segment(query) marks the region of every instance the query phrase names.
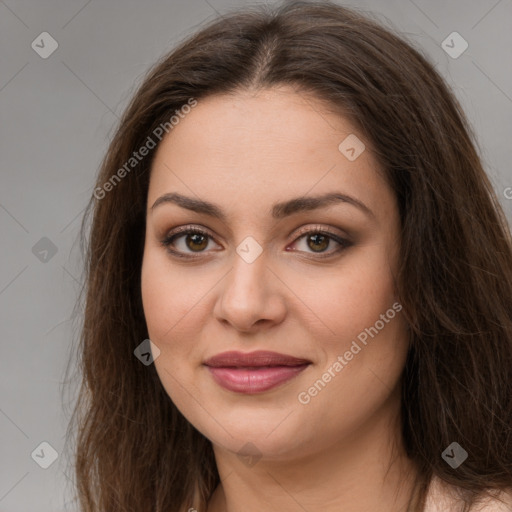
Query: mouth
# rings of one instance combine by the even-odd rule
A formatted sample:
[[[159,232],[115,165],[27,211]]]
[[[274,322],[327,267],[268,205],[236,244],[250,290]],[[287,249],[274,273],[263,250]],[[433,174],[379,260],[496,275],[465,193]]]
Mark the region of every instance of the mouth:
[[[270,351],[260,351],[245,353],[232,351],[219,354],[205,361],[204,365],[208,368],[214,380],[223,388],[235,392],[249,394],[260,393],[274,388],[288,381],[299,374],[312,363],[308,360]]]

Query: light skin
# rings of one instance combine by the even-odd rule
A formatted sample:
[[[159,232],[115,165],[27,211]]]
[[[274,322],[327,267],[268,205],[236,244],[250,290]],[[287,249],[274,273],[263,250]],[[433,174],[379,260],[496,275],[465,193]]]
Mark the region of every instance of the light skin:
[[[368,143],[348,120],[327,110],[319,100],[286,87],[209,97],[203,100],[162,140],[153,162],[148,193],[147,227],[141,277],[143,306],[150,338],[161,351],[154,363],[164,388],[182,414],[212,442],[221,482],[210,501],[208,512],[267,511],[405,511],[415,470],[404,454],[400,430],[400,381],[408,346],[406,324],[399,312],[306,405],[298,400],[351,346],[361,332],[370,327],[398,301],[393,276],[397,273],[400,224],[395,196],[379,170]],[[269,350],[312,361],[304,371],[278,387],[258,394],[242,394],[219,387],[203,363],[208,357],[230,350],[245,352]],[[353,198],[319,208],[273,218],[272,206],[297,197],[315,197],[334,192]],[[224,220],[165,201],[151,208],[161,195],[173,193],[213,203],[226,214]],[[204,230],[208,236],[181,234],[170,247],[191,259],[175,257],[160,242],[177,227],[190,225]],[[352,162],[337,147],[351,133],[365,142],[367,148]],[[247,237],[253,237],[263,252],[250,264],[235,251]],[[237,455],[248,442],[258,455],[251,460]],[[317,238],[320,230],[348,242],[338,243],[335,238]]]

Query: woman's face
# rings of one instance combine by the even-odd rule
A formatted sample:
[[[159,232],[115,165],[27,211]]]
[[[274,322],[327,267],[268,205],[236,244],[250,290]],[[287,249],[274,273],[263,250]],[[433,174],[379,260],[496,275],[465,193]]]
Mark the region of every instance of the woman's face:
[[[405,325],[393,286],[399,246],[399,218],[394,194],[379,172],[368,144],[345,119],[323,110],[321,102],[286,88],[202,99],[164,138],[154,158],[148,194],[147,226],[141,279],[143,305],[150,339],[161,351],[154,364],[165,391],[185,417],[217,447],[237,454],[252,449],[255,455],[282,460],[310,454],[354,438],[371,425],[373,429],[387,429],[399,409],[398,384],[407,351]],[[234,350],[242,357],[223,357],[206,365],[210,358]],[[205,233],[176,232],[177,228],[193,228]],[[249,357],[256,351],[271,351],[278,355],[264,355]],[[167,248],[161,242],[176,234]]]

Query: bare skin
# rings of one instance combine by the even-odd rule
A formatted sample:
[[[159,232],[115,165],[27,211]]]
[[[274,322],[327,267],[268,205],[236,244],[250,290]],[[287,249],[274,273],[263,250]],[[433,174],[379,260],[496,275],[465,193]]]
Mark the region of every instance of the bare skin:
[[[368,143],[346,119],[328,111],[317,99],[283,88],[211,97],[201,101],[161,142],[152,167],[148,198],[147,227],[141,279],[143,304],[150,338],[161,351],[154,364],[165,389],[182,414],[212,442],[221,481],[210,500],[208,512],[296,511],[321,512],[405,511],[416,469],[405,455],[399,426],[400,382],[408,346],[405,322],[399,312],[389,313],[398,303],[393,276],[397,270],[400,224],[395,196],[382,175]],[[208,357],[230,350],[245,352],[269,350],[311,361],[308,367],[290,380],[262,393],[238,393],[219,386],[203,363]],[[272,206],[297,197],[313,197],[336,192],[352,198],[274,219]],[[152,208],[157,199],[170,192],[214,203],[226,213],[223,220],[165,201]],[[160,242],[178,227],[191,225],[207,232],[207,237],[183,234],[170,247],[186,257],[171,254]],[[352,162],[337,146],[352,133],[366,144],[366,149]],[[263,251],[250,264],[235,250],[250,236]],[[364,330],[383,325],[353,356],[346,355]],[[253,447],[254,458],[240,456],[243,447]],[[340,238],[314,238],[320,231]],[[339,371],[334,366],[340,355],[345,363]],[[324,385],[310,390],[320,378]]]

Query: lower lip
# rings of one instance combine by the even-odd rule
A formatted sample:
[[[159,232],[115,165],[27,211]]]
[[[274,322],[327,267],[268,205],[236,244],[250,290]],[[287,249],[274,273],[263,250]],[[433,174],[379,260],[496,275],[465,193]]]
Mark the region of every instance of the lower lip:
[[[239,368],[227,367],[208,367],[214,379],[219,385],[228,390],[241,393],[250,394],[262,392],[272,389],[290,380],[304,370],[310,364],[305,364],[298,366],[287,366],[265,367],[258,369]]]

